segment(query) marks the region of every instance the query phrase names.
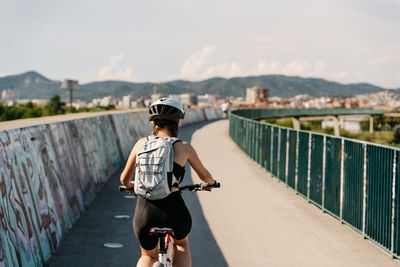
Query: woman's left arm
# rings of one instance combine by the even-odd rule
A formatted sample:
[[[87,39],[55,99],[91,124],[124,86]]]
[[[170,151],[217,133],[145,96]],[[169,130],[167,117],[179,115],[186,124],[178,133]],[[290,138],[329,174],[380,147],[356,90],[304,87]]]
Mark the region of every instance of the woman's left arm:
[[[122,183],[125,187],[130,188],[132,187],[131,180],[136,168],[136,156],[137,152],[142,145],[147,141],[146,137],[139,139],[134,146],[127,161],[126,165],[120,177],[121,185]]]
[[[132,150],[128,159],[125,167],[120,177],[120,181],[125,187],[130,188],[132,187],[131,180],[133,175],[135,171],[136,165],[135,167],[136,161],[136,153],[135,146]]]
[[[142,145],[147,141],[146,137],[139,139],[134,146],[127,161],[126,165],[120,177],[121,185],[122,183],[125,187],[130,188],[132,187],[131,180],[136,168],[136,156],[137,152]]]

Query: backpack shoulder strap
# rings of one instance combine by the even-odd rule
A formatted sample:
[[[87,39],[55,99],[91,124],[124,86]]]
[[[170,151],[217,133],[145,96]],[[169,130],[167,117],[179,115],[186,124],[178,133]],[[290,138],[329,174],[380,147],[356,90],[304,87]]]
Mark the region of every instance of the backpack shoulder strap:
[[[147,136],[147,140],[149,141],[157,138],[155,135],[149,135],[151,136]]]

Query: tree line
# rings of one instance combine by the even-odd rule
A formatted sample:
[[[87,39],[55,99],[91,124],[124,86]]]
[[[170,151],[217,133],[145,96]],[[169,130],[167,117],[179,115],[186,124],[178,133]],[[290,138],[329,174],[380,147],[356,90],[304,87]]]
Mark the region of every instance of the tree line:
[[[0,121],[16,120],[17,119],[32,118],[46,116],[51,116],[69,113],[69,109],[66,107],[66,103],[61,101],[60,95],[54,95],[44,106],[40,106],[34,105],[31,101],[25,104],[21,104],[12,106],[7,106],[0,102]],[[99,106],[92,108],[87,108],[85,107],[77,109],[73,107],[72,111],[73,113],[84,112],[90,112],[110,110],[115,109],[115,105],[110,105],[106,106]]]

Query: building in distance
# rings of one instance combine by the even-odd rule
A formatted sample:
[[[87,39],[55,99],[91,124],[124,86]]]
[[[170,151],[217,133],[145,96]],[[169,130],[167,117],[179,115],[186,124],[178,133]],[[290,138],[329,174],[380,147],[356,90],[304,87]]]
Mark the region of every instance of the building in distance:
[[[204,95],[199,95],[197,98],[198,102],[198,106],[203,107],[213,107],[216,103],[218,99],[217,95],[214,95],[206,94]]]
[[[246,88],[246,101],[248,105],[260,107],[267,107],[268,101],[268,89],[260,87],[254,86],[252,87]]]
[[[198,99],[197,95],[188,93],[185,93],[180,95],[180,101],[182,104],[187,106],[196,105],[198,104]]]
[[[122,97],[121,106],[120,104],[121,108],[131,108],[132,106],[132,100],[133,100],[131,95],[127,95]]]

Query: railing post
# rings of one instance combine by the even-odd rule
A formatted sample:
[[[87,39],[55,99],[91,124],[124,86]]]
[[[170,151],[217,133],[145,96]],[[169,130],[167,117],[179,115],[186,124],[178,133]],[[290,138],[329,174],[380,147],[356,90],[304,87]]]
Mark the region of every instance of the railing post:
[[[266,143],[267,125],[264,124],[262,130],[262,147],[263,151],[262,152],[263,166],[266,171],[267,169],[267,157],[264,158],[264,154],[265,156],[267,154],[264,152],[266,149]]]
[[[343,209],[344,191],[344,139],[342,139],[341,152],[341,169],[340,186],[340,222],[343,223]]]
[[[247,153],[245,145],[245,143],[247,136],[246,138],[247,132],[247,126],[246,128],[247,122],[243,120],[242,122],[243,122],[242,124],[243,128],[243,132],[241,137],[242,143],[242,150],[246,153]]]
[[[250,145],[249,138],[249,129],[250,125],[248,121],[246,121],[246,141],[245,139],[246,143],[245,141],[246,146],[246,150],[245,150],[247,155],[249,156],[249,143]]]
[[[285,171],[285,183],[288,188],[288,170],[289,162],[288,164],[289,160],[289,144],[290,146],[289,139],[289,135],[290,131],[288,130],[287,129],[286,145],[286,154]]]
[[[256,139],[257,138],[256,155],[256,162],[261,165],[259,154],[260,155],[261,140],[260,139],[261,135],[260,130],[260,123],[255,124],[257,125],[257,135]]]
[[[397,158],[397,153],[395,150],[394,154],[393,167],[393,173],[392,192],[392,204],[391,230],[391,254],[393,258],[394,256],[394,242],[395,222],[395,208],[396,200],[395,202],[396,194],[396,178]]]
[[[255,155],[256,139],[256,124],[253,120],[252,123],[252,133],[251,137],[252,141],[252,151],[251,156],[252,154],[252,158],[255,162]]]
[[[270,152],[270,172],[273,173],[273,146],[274,146],[273,142],[274,138],[273,139],[274,135],[274,128],[272,125],[270,128],[271,141]]]
[[[326,170],[325,172],[326,164],[326,137],[324,134],[323,141],[323,159],[322,176],[322,211],[325,212],[325,188]]]
[[[280,161],[281,139],[281,127],[279,127],[278,130],[278,138],[277,155],[277,175],[278,181],[281,181],[279,177],[280,177]]]
[[[256,158],[256,154],[257,138],[257,125],[255,121],[253,121],[253,126],[252,130],[253,134],[252,133],[253,144],[253,148],[251,154],[254,161],[257,162]]]
[[[249,121],[246,122],[247,125],[246,130],[247,128],[246,135],[246,143],[247,151],[246,151],[248,156],[250,156],[251,144],[251,136],[250,138],[251,130],[251,125]]]
[[[363,164],[363,213],[362,230],[363,238],[366,238],[366,216],[367,196],[367,145],[365,144],[363,144],[363,153],[364,157]]]
[[[295,191],[297,195],[298,193],[298,172],[299,156],[299,131],[296,131],[296,155],[295,172]]]
[[[245,129],[244,121],[242,119],[241,124],[241,135],[239,136],[241,148],[244,152],[245,151],[244,148],[244,144],[243,146],[244,141]]]
[[[250,147],[249,154],[250,158],[254,160],[253,154],[254,142],[254,137],[253,139],[254,133],[254,124],[251,120],[251,122],[249,122],[249,132],[250,130],[249,137]]]
[[[310,194],[311,176],[311,154],[312,148],[311,150],[312,142],[312,135],[310,131],[309,135],[308,146],[308,168],[307,175],[307,199],[309,203],[310,201]]]
[[[258,137],[258,125],[257,120],[254,124],[254,133],[255,131],[254,138],[254,160],[257,164],[258,162],[258,157],[257,159],[258,151],[259,144]]]
[[[257,162],[257,158],[256,155],[257,153],[256,154],[257,149],[256,150],[258,142],[257,137],[258,132],[257,131],[257,122],[253,122],[253,133],[254,131],[253,138],[253,159],[256,163]]]
[[[263,130],[263,126],[260,121],[260,123],[258,125],[258,144],[259,142],[258,151],[258,161],[261,166],[264,166],[264,162],[262,162],[262,156],[261,158],[263,145],[262,139],[263,141],[263,135],[264,131]]]

